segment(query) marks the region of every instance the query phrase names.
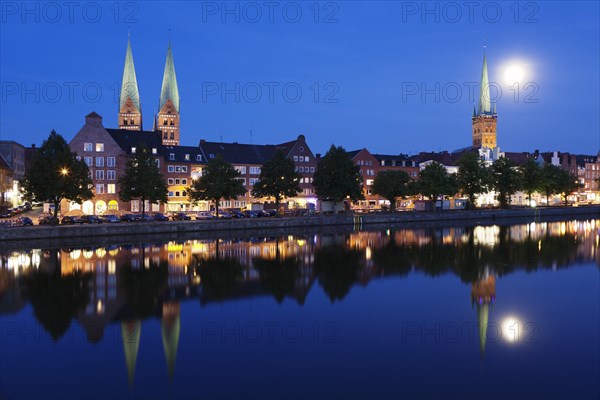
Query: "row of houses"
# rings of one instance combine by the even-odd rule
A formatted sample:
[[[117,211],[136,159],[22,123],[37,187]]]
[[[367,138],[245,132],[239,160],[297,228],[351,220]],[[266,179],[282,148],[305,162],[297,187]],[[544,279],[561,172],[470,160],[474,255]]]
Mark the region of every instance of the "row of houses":
[[[311,150],[304,135],[283,143],[266,145],[214,142],[199,140],[198,146],[172,146],[164,144],[160,132],[150,131],[105,128],[100,115],[93,112],[85,117],[85,124],[69,143],[71,148],[88,165],[93,183],[94,198],[81,204],[65,202],[60,209],[64,212],[79,208],[86,214],[102,214],[108,211],[126,211],[137,212],[142,209],[139,201],[124,202],[119,199],[119,178],[123,175],[128,158],[142,147],[149,149],[154,156],[158,167],[166,179],[168,188],[168,202],[164,204],[148,204],[146,209],[165,212],[184,212],[210,210],[212,205],[207,202],[190,203],[187,191],[193,180],[200,177],[209,160],[219,156],[231,164],[241,175],[246,190],[245,194],[234,200],[223,200],[219,207],[241,209],[250,208],[254,204],[266,204],[270,199],[253,197],[251,193],[254,184],[258,181],[263,164],[280,149],[294,163],[301,178],[300,182],[301,192],[295,197],[286,199],[286,208],[320,208],[313,184],[320,157]],[[489,162],[499,157],[507,157],[519,165],[532,158],[541,165],[550,164],[559,166],[578,176],[583,186],[578,201],[599,202],[600,198],[597,180],[600,175],[600,160],[598,155],[577,155],[560,152],[499,152],[497,147],[493,153],[487,148],[470,147],[453,152],[423,152],[411,156],[404,154],[393,155],[372,153],[366,148],[347,152],[349,156],[359,168],[362,178],[364,199],[348,206],[357,209],[379,209],[387,205],[387,201],[373,192],[372,188],[376,175],[383,170],[404,170],[413,179],[417,179],[421,169],[434,162],[444,165],[451,174],[457,171],[456,163],[467,150],[477,152]],[[0,146],[0,177],[3,202],[15,206],[21,203],[18,181],[23,178],[27,167],[27,161],[36,150],[35,146],[27,148],[13,141],[1,141]],[[514,204],[525,204],[525,195],[518,194],[512,199]],[[494,204],[493,195],[481,198],[481,205]],[[408,206],[407,202],[397,205]]]

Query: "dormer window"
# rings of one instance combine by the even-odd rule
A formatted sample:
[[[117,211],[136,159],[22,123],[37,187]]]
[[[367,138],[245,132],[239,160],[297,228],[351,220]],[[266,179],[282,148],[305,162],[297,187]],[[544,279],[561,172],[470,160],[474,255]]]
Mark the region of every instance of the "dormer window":
[[[190,155],[189,154],[185,154],[185,160],[189,161],[190,159]]]
[[[202,156],[201,155],[197,155],[196,158],[197,161],[202,161]]]
[[[152,154],[157,154],[157,148],[152,148]]]
[[[210,155],[209,153],[209,157],[212,159],[216,158],[215,157],[215,155],[211,153]]]
[[[131,147],[131,153],[134,154],[136,153],[136,147]]]
[[[174,153],[170,153],[169,158],[171,160],[175,160],[175,155]]]

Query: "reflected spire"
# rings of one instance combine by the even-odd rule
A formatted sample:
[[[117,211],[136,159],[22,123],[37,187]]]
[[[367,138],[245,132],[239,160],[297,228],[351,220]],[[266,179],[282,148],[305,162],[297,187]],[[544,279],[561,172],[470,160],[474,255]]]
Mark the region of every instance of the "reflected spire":
[[[141,322],[139,319],[134,321],[123,321],[121,325],[121,329],[124,351],[128,374],[129,385],[132,385],[134,380],[135,370],[138,351],[141,333]]]
[[[490,304],[495,300],[495,276],[490,274],[488,269],[486,267],[482,278],[472,284],[471,295],[472,302],[476,304],[479,334],[480,348],[480,353],[482,357],[484,356],[487,336],[487,332],[489,320]]]
[[[169,377],[171,380],[173,378],[180,333],[180,306],[179,302],[174,303],[163,303],[163,311],[161,325],[163,344]]]

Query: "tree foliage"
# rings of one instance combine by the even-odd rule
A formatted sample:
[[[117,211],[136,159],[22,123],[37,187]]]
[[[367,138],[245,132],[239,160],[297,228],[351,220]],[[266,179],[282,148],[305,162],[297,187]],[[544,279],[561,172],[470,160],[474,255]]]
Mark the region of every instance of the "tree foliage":
[[[491,179],[489,171],[486,167],[482,158],[476,153],[466,152],[457,163],[458,167],[457,179],[458,187],[462,193],[468,197],[469,201],[469,207],[475,208],[475,199],[478,194],[486,193],[489,189],[491,185]]]
[[[322,200],[330,200],[335,203],[339,202],[348,197],[353,200],[358,200],[364,198],[362,191],[361,184],[360,168],[354,164],[345,150],[341,146],[336,148],[333,144],[329,150],[321,160],[314,176],[314,185],[317,196]]]
[[[417,191],[423,195],[428,197],[435,202],[439,197],[440,195],[449,196],[456,194],[458,187],[455,177],[449,174],[444,166],[435,162],[428,165],[421,171],[417,185]]]
[[[128,159],[124,175],[118,180],[119,186],[119,198],[123,201],[127,202],[133,199],[139,199],[142,204],[142,214],[145,214],[145,201],[152,203],[161,202],[167,202],[168,189],[164,177],[158,168],[155,160],[150,151],[143,145]]]
[[[542,173],[541,169],[537,163],[532,158],[528,158],[526,162],[518,168],[520,172],[522,178],[521,185],[522,190],[527,194],[528,198],[528,202],[531,203],[531,194],[539,189],[542,178]]]
[[[295,170],[295,165],[292,160],[288,159],[279,149],[274,155],[272,159],[263,164],[259,180],[254,186],[251,194],[256,197],[270,197],[274,198],[277,210],[279,205],[283,198],[296,196],[301,190],[299,184],[300,176]]]
[[[189,189],[189,198],[192,203],[196,203],[201,200],[212,201],[215,205],[215,210],[218,217],[219,210],[219,202],[223,199],[227,200],[234,199],[246,192],[246,190],[241,179],[241,174],[230,164],[223,160],[220,155],[215,158],[210,160],[204,170],[202,176],[194,181]]]
[[[397,170],[385,170],[378,173],[374,181],[372,189],[375,194],[378,194],[387,199],[390,203],[391,211],[395,211],[396,207],[395,204],[396,198],[409,195],[410,191],[409,185],[410,177],[405,171]]]
[[[91,187],[93,183],[91,179],[88,167],[84,161],[77,159],[76,153],[71,151],[70,147],[62,136],[53,130],[39,149],[35,153],[31,167],[26,173],[23,183],[23,188],[28,199],[49,202],[54,204],[54,216],[57,216],[62,198],[80,203],[93,197]]]
[[[510,204],[510,199],[512,195],[518,191],[521,185],[521,176],[514,163],[509,159],[503,156],[494,162],[491,167],[492,187],[497,193],[498,200],[501,208],[508,208]]]

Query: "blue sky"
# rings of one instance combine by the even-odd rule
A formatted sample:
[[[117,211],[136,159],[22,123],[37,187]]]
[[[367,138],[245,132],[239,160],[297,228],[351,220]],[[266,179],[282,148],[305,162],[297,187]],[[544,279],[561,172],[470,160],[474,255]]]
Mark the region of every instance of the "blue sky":
[[[62,2],[2,2],[0,10],[0,78],[1,84],[0,135],[3,140],[15,140],[26,145],[39,144],[53,128],[70,140],[83,125],[85,115],[94,110],[103,116],[105,127],[117,127],[118,93],[129,29],[141,98],[144,127],[149,130],[158,100],[170,33],[181,100],[181,139],[183,145],[196,145],[200,139],[277,144],[305,134],[313,152],[323,152],[333,143],[349,150],[367,147],[371,152],[400,153],[439,150],[452,150],[471,145],[471,111],[479,88],[471,86],[480,79],[484,41],[487,47],[490,80],[503,92],[497,98],[499,147],[506,151],[558,150],[595,155],[600,149],[600,11],[599,2],[477,2],[471,10],[462,2],[214,2],[79,2],[69,6]],[[526,72],[520,87],[510,89],[503,78],[509,65],[517,65]]]

